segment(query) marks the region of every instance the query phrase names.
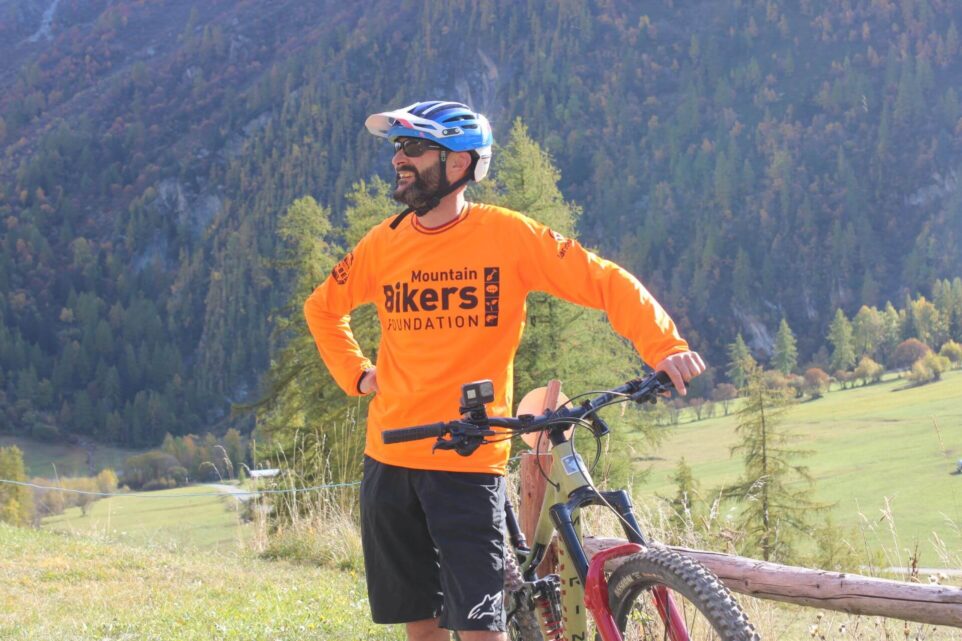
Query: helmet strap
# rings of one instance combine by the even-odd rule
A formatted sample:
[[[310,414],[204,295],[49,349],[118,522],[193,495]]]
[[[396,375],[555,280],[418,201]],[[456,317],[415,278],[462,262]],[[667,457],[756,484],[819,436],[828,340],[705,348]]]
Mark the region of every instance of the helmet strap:
[[[440,150],[439,159],[441,175],[439,187],[424,205],[416,208],[410,207],[397,215],[390,225],[390,229],[396,229],[406,216],[411,213],[415,213],[419,217],[423,216],[438,206],[443,198],[447,196],[469,182],[473,177],[475,160],[464,176],[453,183],[449,184],[446,175],[446,168],[447,150]]]

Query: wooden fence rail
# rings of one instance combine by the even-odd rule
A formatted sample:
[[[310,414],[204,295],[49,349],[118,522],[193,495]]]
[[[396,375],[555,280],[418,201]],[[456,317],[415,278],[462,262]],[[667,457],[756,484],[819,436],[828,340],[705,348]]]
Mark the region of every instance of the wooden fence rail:
[[[726,587],[732,591],[761,599],[778,601],[862,615],[872,615],[937,625],[962,627],[962,588],[911,583],[783,565],[719,553],[672,547],[677,551],[695,559],[715,573]],[[589,558],[600,550],[624,543],[623,539],[586,537],[585,548]],[[611,570],[618,566],[619,558],[608,562]]]

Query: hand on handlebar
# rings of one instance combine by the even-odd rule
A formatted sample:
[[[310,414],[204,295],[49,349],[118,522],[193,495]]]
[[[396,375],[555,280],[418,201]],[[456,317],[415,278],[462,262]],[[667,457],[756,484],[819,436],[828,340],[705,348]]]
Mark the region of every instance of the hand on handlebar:
[[[655,371],[663,371],[668,375],[679,394],[685,396],[687,392],[685,384],[705,371],[706,366],[700,355],[693,351],[686,351],[668,356],[655,366]]]

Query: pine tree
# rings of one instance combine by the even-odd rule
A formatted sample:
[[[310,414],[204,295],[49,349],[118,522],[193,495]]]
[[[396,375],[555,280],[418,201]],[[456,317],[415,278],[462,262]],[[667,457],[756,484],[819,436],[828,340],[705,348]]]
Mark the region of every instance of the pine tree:
[[[730,380],[740,390],[746,383],[746,373],[755,362],[745,342],[740,333],[739,333],[734,343],[728,344],[729,367],[727,372]]]
[[[0,521],[19,526],[25,526],[31,523],[33,516],[33,498],[30,488],[11,484],[0,484]],[[11,481],[26,482],[27,480],[22,451],[16,446],[0,447],[0,478]]]
[[[699,485],[693,474],[692,470],[683,456],[678,463],[670,479],[676,488],[675,496],[670,499],[665,499],[669,504],[671,511],[669,518],[676,530],[681,531],[687,530],[697,522],[695,513],[697,503],[700,499]]]
[[[286,306],[275,315],[275,341],[287,343],[275,355],[266,377],[268,391],[258,403],[248,409],[257,409],[257,430],[272,441],[273,456],[296,463],[298,480],[308,484],[326,480],[346,481],[357,478],[361,461],[360,449],[363,430],[349,430],[345,440],[338,431],[350,406],[320,358],[303,317],[303,304],[313,288],[323,281],[334,266],[339,250],[330,244],[331,228],[328,211],[309,196],[293,201],[279,222],[278,233],[284,242],[283,250],[275,262],[277,267],[285,269],[293,276],[294,285]]]
[[[831,355],[831,367],[833,371],[846,371],[852,368],[855,363],[855,351],[851,324],[840,307],[836,312],[834,319],[830,326],[828,340],[833,346],[833,351]]]
[[[775,341],[773,357],[773,363],[776,369],[786,376],[792,373],[797,364],[797,349],[795,337],[787,322],[787,320],[783,318],[780,324],[779,328]]]
[[[808,517],[811,511],[822,506],[809,499],[813,485],[812,478],[805,467],[795,464],[794,460],[807,453],[787,447],[792,438],[779,428],[779,422],[790,402],[784,390],[774,389],[766,384],[763,369],[753,364],[747,368],[744,392],[744,404],[737,414],[737,432],[742,439],[732,450],[732,454],[741,453],[744,463],[743,475],[737,483],[724,489],[723,496],[737,501],[744,506],[738,518],[738,529],[745,534],[743,551],[748,554],[760,552],[764,560],[786,561],[793,556],[792,545],[798,534],[808,534],[810,526]]]

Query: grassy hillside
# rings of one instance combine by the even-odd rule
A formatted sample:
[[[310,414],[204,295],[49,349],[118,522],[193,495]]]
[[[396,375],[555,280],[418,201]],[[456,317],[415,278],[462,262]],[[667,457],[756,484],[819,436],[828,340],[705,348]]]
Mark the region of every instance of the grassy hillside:
[[[160,546],[169,549],[186,547],[200,549],[237,549],[249,541],[251,526],[239,520],[236,499],[207,486],[191,486],[130,497],[120,496],[98,501],[89,508],[87,516],[82,516],[79,508],[71,508],[61,515],[45,519],[43,527],[54,531],[90,535],[106,540],[131,544]]]
[[[90,474],[88,467],[87,450],[82,446],[65,443],[47,443],[26,437],[10,436],[0,436],[0,447],[16,446],[23,452],[26,471],[29,476],[39,476],[50,478],[57,476],[86,476]],[[97,444],[92,453],[93,475],[105,468],[111,468],[118,471],[125,458],[140,451]]]
[[[937,565],[940,561],[933,539],[937,535],[950,551],[962,550],[962,476],[951,474],[962,455],[962,371],[949,372],[940,383],[906,389],[904,381],[895,379],[873,386],[833,392],[816,401],[799,404],[787,413],[782,427],[798,436],[797,447],[812,453],[798,462],[808,465],[816,480],[815,499],[835,504],[832,511],[837,523],[862,529],[867,535],[864,544],[873,549],[886,549],[906,562],[905,550],[919,541],[922,565]],[[737,443],[734,415],[689,423],[671,428],[656,451],[648,483],[635,494],[640,501],[649,500],[655,493],[670,497],[674,492],[670,478],[679,460],[684,456],[704,492],[736,479],[742,470],[742,461],[729,455],[730,447]],[[897,540],[888,530],[889,515],[898,533]]]
[[[240,553],[173,553],[157,545],[133,546],[50,532],[15,528],[0,524],[0,637],[6,641],[136,639],[140,641],[259,641],[289,639],[308,641],[345,641],[401,639],[397,630],[371,625],[362,577],[349,573],[254,559]]]

